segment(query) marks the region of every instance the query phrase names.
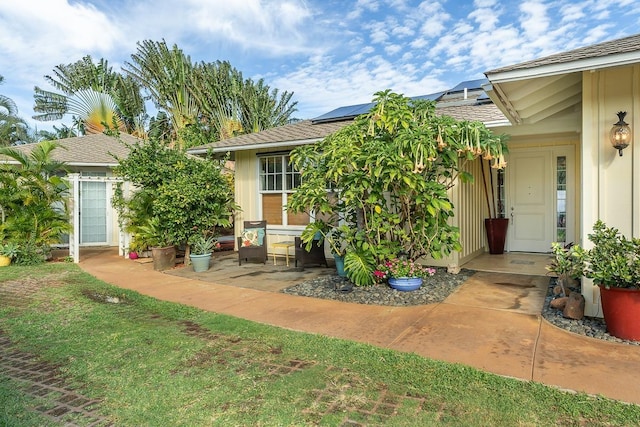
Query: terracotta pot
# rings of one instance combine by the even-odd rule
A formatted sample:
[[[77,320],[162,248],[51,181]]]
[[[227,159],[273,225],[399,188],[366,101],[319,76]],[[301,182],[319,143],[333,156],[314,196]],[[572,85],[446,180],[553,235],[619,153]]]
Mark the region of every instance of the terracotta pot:
[[[168,246],[164,247],[152,247],[152,253],[154,270],[161,271],[169,269],[175,267],[175,263],[176,251],[175,246]]]
[[[640,290],[635,289],[617,288],[611,288],[607,289],[600,284],[600,294],[604,318],[607,328],[607,332],[616,337],[627,340],[640,341]]]

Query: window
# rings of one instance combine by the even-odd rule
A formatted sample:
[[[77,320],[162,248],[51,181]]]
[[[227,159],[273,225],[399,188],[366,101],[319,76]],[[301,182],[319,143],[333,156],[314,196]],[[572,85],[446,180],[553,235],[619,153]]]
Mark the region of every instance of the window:
[[[306,213],[293,214],[286,211],[284,207],[287,203],[288,195],[293,193],[300,184],[301,177],[299,172],[295,170],[290,164],[288,155],[269,155],[259,157],[260,165],[259,179],[260,183],[260,193],[262,208],[262,215],[269,225],[298,226],[303,226],[309,223],[309,217]]]
[[[556,241],[566,243],[567,237],[567,160],[565,156],[558,156],[556,159],[556,234]]]

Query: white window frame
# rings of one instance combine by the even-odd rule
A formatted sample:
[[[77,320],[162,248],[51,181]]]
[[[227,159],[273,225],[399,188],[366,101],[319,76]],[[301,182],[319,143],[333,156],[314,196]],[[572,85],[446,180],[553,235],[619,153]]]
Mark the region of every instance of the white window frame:
[[[294,193],[297,187],[287,188],[287,176],[291,175],[300,177],[300,172],[294,171],[289,162],[290,157],[290,153],[277,152],[279,153],[262,153],[257,155],[258,159],[257,165],[258,171],[257,189],[258,197],[258,209],[261,217],[264,217],[263,206],[263,201],[262,199],[264,194],[280,194],[282,197],[282,205],[281,218],[282,224],[267,224],[268,229],[276,229],[280,228],[290,230],[304,230],[306,225],[289,225],[287,213],[285,207],[288,202],[289,195]],[[264,159],[280,158],[281,168],[279,173],[281,176],[282,189],[267,190],[263,189],[263,176],[269,176],[269,172],[263,173],[262,163]],[[311,217],[309,221],[314,221]],[[295,179],[293,181],[295,185]]]

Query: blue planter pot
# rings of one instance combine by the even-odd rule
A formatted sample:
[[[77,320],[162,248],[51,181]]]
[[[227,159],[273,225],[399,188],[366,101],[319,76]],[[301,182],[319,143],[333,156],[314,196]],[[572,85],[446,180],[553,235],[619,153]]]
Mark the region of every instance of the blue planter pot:
[[[402,277],[400,278],[389,278],[388,282],[391,287],[396,290],[405,292],[408,291],[413,291],[418,289],[421,287],[423,280],[421,277],[415,278]]]
[[[347,277],[346,273],[344,269],[344,257],[336,255],[334,255],[334,259],[336,266],[337,272],[340,277]]]
[[[196,255],[191,254],[190,257],[193,267],[194,272],[203,272],[208,270],[209,268],[210,261],[212,257],[212,253],[208,253],[210,254]]]

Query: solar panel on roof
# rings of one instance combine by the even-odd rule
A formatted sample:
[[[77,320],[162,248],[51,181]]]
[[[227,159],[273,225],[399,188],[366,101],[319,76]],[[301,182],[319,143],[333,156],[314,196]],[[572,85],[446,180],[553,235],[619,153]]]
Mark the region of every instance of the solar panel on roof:
[[[435,101],[439,99],[445,92],[444,91],[442,92],[438,92],[426,95],[416,96],[410,98],[412,99],[419,99]]]
[[[482,89],[482,85],[488,83],[488,79],[484,78],[486,79],[481,79],[465,81],[460,83],[453,88],[448,91],[449,93],[458,92],[464,91],[465,88],[469,90],[475,90]]]
[[[322,122],[342,120],[358,116],[367,112],[376,104],[372,103],[369,103],[367,104],[362,104],[347,106],[340,107],[336,109],[317,117],[311,120],[314,123],[318,123]]]
[[[344,120],[368,113],[375,105],[375,103],[369,103],[365,104],[362,104],[340,107],[322,115],[312,119],[312,123],[319,123],[333,121]],[[426,95],[411,97],[411,99],[420,99],[436,101],[446,92],[442,92],[438,92]]]

